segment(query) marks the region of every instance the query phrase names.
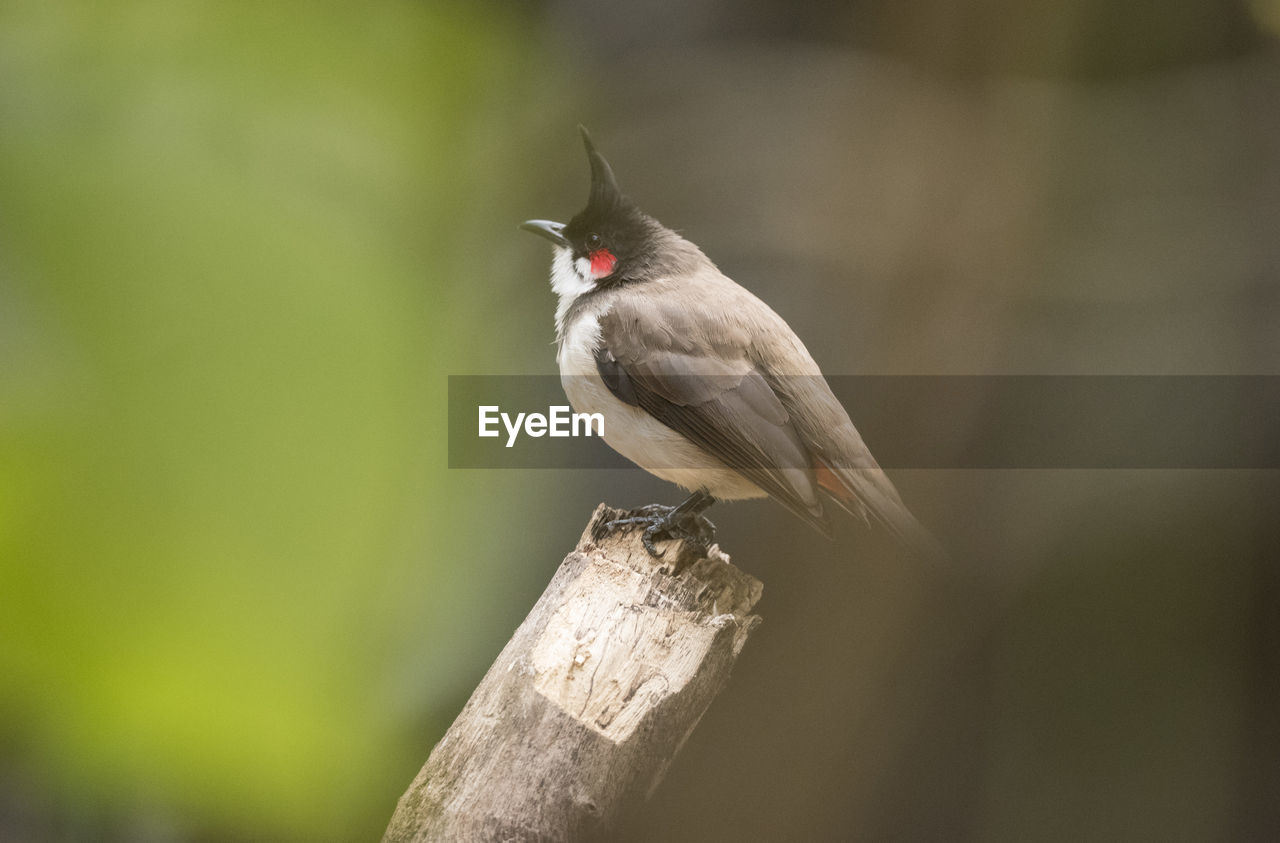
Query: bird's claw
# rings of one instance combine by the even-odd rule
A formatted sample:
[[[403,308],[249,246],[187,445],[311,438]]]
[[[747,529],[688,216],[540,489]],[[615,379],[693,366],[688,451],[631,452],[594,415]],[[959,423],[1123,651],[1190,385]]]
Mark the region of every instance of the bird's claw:
[[[655,542],[667,540],[682,540],[701,555],[706,555],[715,540],[716,529],[713,523],[698,511],[674,506],[652,504],[633,511],[637,514],[607,522],[605,526],[606,530],[642,525],[646,526],[640,538],[648,553],[655,558],[664,558],[665,552],[657,548]]]

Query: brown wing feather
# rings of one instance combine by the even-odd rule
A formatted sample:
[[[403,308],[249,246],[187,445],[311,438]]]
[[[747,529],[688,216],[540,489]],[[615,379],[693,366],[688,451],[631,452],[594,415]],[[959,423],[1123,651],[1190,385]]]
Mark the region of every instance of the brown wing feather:
[[[603,344],[595,356],[601,378],[616,396],[642,409],[748,479],[824,534],[831,535],[830,525],[817,490],[811,456],[793,422],[766,379],[744,358],[735,359],[659,348],[631,342],[609,314],[601,320]]]

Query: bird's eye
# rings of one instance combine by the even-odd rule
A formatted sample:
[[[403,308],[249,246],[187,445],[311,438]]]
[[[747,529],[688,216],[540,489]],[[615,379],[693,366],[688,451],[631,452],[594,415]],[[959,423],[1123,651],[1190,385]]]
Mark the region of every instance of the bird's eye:
[[[602,243],[602,238],[595,232],[588,234],[585,241],[588,249],[593,251],[601,247]]]

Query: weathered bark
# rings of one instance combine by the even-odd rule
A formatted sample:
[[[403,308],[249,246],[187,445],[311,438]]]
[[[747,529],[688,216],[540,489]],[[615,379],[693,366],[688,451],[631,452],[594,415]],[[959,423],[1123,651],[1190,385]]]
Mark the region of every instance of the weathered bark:
[[[695,560],[683,545],[666,544],[666,561],[649,557],[636,530],[602,533],[600,525],[625,513],[600,505],[574,551],[565,558],[545,592],[494,663],[397,806],[383,841],[472,840],[574,840],[592,837],[609,829],[622,811],[650,794],[716,694],[725,686],[732,665],[759,617],[749,614],[762,592],[762,583],[734,568],[717,548]]]

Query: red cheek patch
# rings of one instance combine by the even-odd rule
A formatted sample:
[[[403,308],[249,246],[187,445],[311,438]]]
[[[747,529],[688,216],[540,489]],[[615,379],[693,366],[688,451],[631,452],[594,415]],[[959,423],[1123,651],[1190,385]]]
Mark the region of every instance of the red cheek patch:
[[[602,248],[594,251],[589,254],[590,270],[593,277],[600,278],[607,276],[612,273],[616,265],[617,261],[616,257],[607,249]]]

